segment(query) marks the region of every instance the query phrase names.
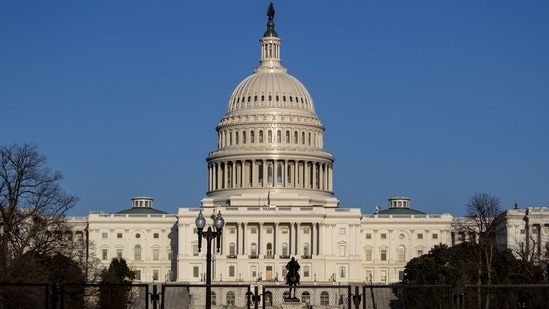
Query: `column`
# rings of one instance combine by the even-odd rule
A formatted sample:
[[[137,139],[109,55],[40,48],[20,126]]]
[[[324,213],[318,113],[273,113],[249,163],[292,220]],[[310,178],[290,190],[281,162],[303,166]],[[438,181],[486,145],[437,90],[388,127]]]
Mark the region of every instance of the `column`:
[[[263,174],[263,180],[262,185],[263,187],[267,187],[268,185],[268,178],[269,166],[267,165],[268,161],[266,160],[262,160],[263,164],[262,166]]]
[[[242,223],[242,254],[245,255],[246,253],[246,235],[247,223]]]
[[[277,244],[278,226],[278,222],[275,222],[275,224],[273,228],[274,229],[273,234],[273,256],[275,256],[276,258],[277,252]]]
[[[262,250],[261,251],[262,245],[262,239],[263,222],[259,222],[258,233],[258,244],[257,248],[258,252],[257,251],[258,258],[261,254]]]
[[[221,169],[220,164],[218,161],[216,164],[216,190],[222,189],[221,188]]]
[[[299,243],[300,237],[300,223],[296,223],[294,224],[295,228],[295,255],[301,254],[300,253],[301,251],[299,247],[300,247],[300,241]]]

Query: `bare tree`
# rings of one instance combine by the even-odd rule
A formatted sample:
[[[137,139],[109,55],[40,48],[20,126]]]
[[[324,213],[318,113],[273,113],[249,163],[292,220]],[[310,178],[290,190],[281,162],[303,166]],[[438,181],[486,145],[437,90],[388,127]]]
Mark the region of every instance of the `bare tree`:
[[[495,218],[502,213],[502,207],[499,198],[488,193],[475,193],[469,197],[469,201],[466,205],[466,218],[467,224],[465,224],[467,234],[476,236],[471,238],[478,242],[479,246],[473,246],[470,254],[472,254],[477,267],[477,284],[491,284],[493,271],[493,260],[497,249],[495,241],[495,237],[496,227],[493,223]],[[481,293],[478,293],[478,307],[481,308],[482,299],[481,298]],[[485,308],[489,308],[490,304],[490,298],[485,298]]]
[[[45,156],[40,154],[34,144],[13,145],[0,146],[0,223],[2,227],[1,243],[2,247],[0,254],[3,269],[0,275],[0,280],[17,280],[17,278],[9,278],[9,268],[16,265],[26,255],[39,256],[51,256],[62,251],[65,246],[63,232],[67,227],[63,224],[65,216],[78,200],[76,196],[65,193],[61,188],[59,182],[64,178],[59,171],[51,171],[46,165],[47,160]]]
[[[476,223],[476,228],[480,238],[494,236],[489,234],[491,233],[493,228],[492,223],[495,218],[502,213],[502,207],[499,198],[488,193],[475,193],[469,197],[469,201],[466,205],[466,216],[471,219]]]

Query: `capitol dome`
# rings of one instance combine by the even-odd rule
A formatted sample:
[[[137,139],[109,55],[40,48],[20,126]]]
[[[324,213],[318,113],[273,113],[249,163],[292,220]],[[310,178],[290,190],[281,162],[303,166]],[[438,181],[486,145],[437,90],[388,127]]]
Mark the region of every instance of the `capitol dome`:
[[[287,69],[281,65],[280,52],[281,40],[275,30],[274,13],[269,16],[266,32],[260,40],[261,52],[260,65],[254,69],[252,74],[241,81],[230,96],[227,109],[216,128],[218,134],[217,149],[208,155],[208,194],[202,201],[202,206],[252,206],[257,205],[273,207],[296,206],[312,206],[337,207],[339,201],[333,196],[332,169],[334,160],[332,154],[323,150],[323,135],[325,130],[315,112],[314,104],[311,96],[305,87],[299,80],[287,73]]]

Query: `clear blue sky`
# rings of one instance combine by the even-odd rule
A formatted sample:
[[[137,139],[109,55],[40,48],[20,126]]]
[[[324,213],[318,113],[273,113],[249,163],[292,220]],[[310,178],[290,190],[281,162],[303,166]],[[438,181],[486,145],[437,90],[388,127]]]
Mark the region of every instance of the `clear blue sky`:
[[[274,1],[276,30],[282,39],[282,61],[291,74],[303,82],[313,97],[317,112],[326,128],[325,149],[335,155],[334,188],[342,208],[361,207],[364,213],[374,212],[376,205],[387,206],[387,197],[410,196],[413,208],[431,213],[462,215],[469,196],[475,192],[487,192],[500,198],[506,209],[517,199],[521,206],[549,206],[549,1],[452,1],[448,0],[302,1]],[[91,210],[114,212],[129,208],[132,196],[153,196],[156,208],[175,213],[179,207],[197,207],[205,195],[207,179],[206,155],[217,147],[215,127],[225,112],[231,92],[259,64],[259,40],[265,30],[267,0],[214,1],[1,1],[0,8],[0,144],[34,142],[49,159],[48,166],[65,174],[62,184],[65,190],[81,197],[71,215],[85,215]]]

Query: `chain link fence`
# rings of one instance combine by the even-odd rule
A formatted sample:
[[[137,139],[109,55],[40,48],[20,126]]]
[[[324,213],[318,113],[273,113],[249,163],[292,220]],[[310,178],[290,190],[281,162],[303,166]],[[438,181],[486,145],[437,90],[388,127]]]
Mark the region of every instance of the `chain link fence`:
[[[191,285],[167,284],[162,286],[161,304],[160,308],[167,309],[204,309],[206,304],[206,285]],[[249,308],[251,302],[250,285],[240,284],[214,284],[210,286],[211,288],[211,309],[242,309]]]
[[[549,308],[549,285],[468,285],[461,289],[443,285],[372,285],[368,284],[350,285],[331,284],[327,285],[299,285],[292,289],[284,284],[265,285],[233,284],[211,284],[211,309],[218,309],[430,309],[523,308],[542,309]],[[0,309],[125,309],[206,309],[207,285],[175,284],[150,285],[146,284],[119,285],[77,284],[49,285],[45,284],[14,284],[0,283]]]
[[[0,283],[0,309],[6,309],[31,308],[35,309],[40,308],[44,308],[48,309],[49,297],[50,297],[49,286],[46,284],[14,284]]]
[[[483,285],[479,286],[473,285],[466,285],[461,296],[464,309],[475,308],[499,309],[508,308],[525,308],[544,309],[549,308],[549,285],[544,284],[542,285]]]

